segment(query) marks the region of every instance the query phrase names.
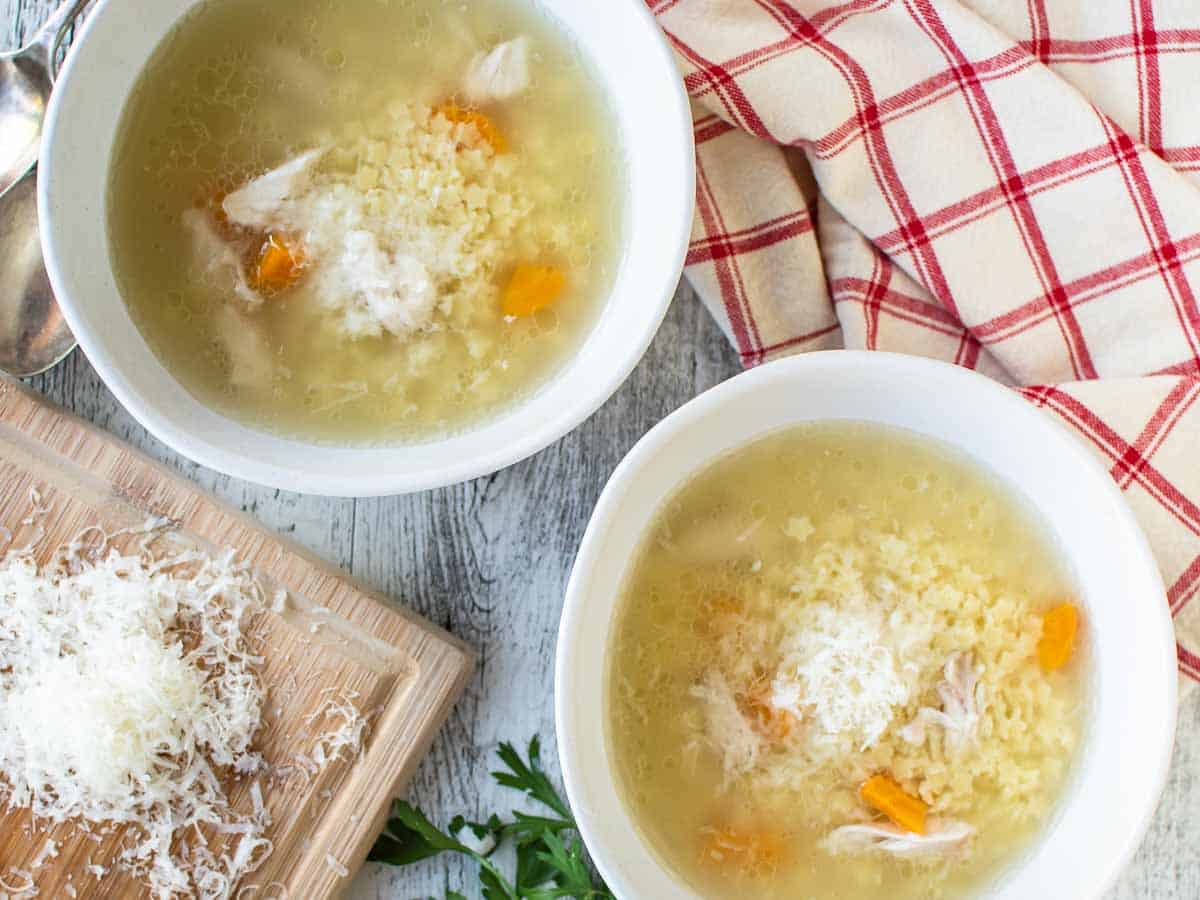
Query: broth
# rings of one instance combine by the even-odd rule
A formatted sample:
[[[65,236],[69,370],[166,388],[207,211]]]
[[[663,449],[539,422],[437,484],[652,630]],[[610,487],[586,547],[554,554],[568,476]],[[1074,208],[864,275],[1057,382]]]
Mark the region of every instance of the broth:
[[[114,153],[108,204],[110,249],[117,280],[135,323],[164,366],[200,401],[252,427],[314,440],[342,442],[421,441],[475,426],[509,408],[550,379],[585,341],[612,284],[624,232],[620,157],[615,124],[600,89],[565,36],[531,2],[405,0],[206,0],[172,32],[147,65],[126,107]],[[281,270],[284,290],[258,298],[214,259],[227,251],[229,194],[264,172],[317,147],[306,217],[285,230],[304,235],[306,245]],[[464,101],[464,73],[489,49],[519,38],[528,46],[528,87],[512,98]],[[504,316],[500,300],[516,268],[529,262],[566,274],[557,302],[526,315]],[[380,311],[375,271],[403,284],[413,266],[398,256],[423,243],[431,245],[410,255],[429,265],[417,325],[401,306]],[[238,229],[229,241],[245,272],[261,275],[267,245],[280,231]],[[349,262],[340,269],[330,267],[328,234],[331,217],[359,239],[356,250],[334,247]],[[342,283],[363,273],[364,294],[330,299]]]
[[[1074,596],[1072,582],[1039,522],[992,477],[947,448],[903,431],[851,423],[810,425],[782,431],[731,453],[688,482],[660,511],[627,578],[609,643],[606,694],[607,735],[624,802],[645,838],[667,866],[703,896],[714,898],[924,898],[968,896],[987,885],[1043,829],[1064,789],[1083,726],[1085,655],[1076,647],[1068,664],[1053,671],[1043,668],[1043,614]],[[871,805],[866,785],[901,789],[928,817],[920,837]],[[862,827],[882,828],[905,852],[888,850]],[[970,709],[954,709],[949,686],[968,678],[958,696]],[[905,822],[903,803],[889,806]]]

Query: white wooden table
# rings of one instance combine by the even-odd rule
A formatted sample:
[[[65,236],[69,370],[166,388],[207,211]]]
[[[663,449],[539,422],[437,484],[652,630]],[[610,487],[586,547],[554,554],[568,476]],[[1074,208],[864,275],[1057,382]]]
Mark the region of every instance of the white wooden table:
[[[441,825],[458,812],[479,820],[494,811],[506,813],[519,798],[494,786],[489,775],[497,743],[505,739],[522,745],[534,732],[543,735],[546,766],[556,771],[552,701],[553,655],[562,594],[578,541],[604,482],[625,453],[651,426],[692,397],[739,371],[736,357],[686,285],[681,285],[669,317],[642,363],[609,403],[575,432],[533,458],[497,474],[464,485],[407,497],[361,500],[323,499],[261,488],[209,471],[180,457],[155,440],[118,405],[79,350],[53,371],[29,381],[48,397],[137,446],[209,490],[463,638],[479,650],[478,671],[409,790],[408,798]],[[1200,897],[1200,706],[1194,698],[1181,709],[1178,745],[1169,785],[1144,845],[1107,900],[1195,900]],[[450,887],[476,897],[475,874],[458,862],[435,859],[406,870],[369,865],[354,881],[353,900],[395,900],[442,895]],[[53,0],[0,0],[0,50],[17,46],[54,5]]]

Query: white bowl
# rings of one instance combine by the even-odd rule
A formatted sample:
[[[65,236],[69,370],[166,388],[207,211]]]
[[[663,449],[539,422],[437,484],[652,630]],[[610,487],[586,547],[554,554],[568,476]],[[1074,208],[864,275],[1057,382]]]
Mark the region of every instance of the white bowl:
[[[905,428],[958,447],[1017,491],[1047,523],[1078,578],[1092,652],[1091,716],[1073,779],[1046,832],[983,896],[999,900],[1093,900],[1100,897],[1135,851],[1149,823],[1168,771],[1176,712],[1176,644],[1161,579],[1145,539],[1115,485],[1079,439],[1011,391],[966,369],[894,354],[836,351],[789,358],[742,374],[693,400],[650,431],[623,460],[602,494],[582,542],[567,591],[556,659],[556,724],[565,784],[583,836],[601,873],[618,897],[663,900],[696,896],[665,869],[643,841],[620,797],[609,754],[604,685],[609,634],[624,580],[647,527],[666,498],[720,454],[784,426],[815,420],[850,419]]]
[[[606,400],[638,362],[662,320],[679,277],[691,225],[694,183],[691,119],[681,80],[663,37],[641,0],[532,0],[559,23],[591,65],[617,117],[625,169],[627,239],[608,303],[584,345],[549,384],[509,413],[466,432],[428,443],[371,447],[336,447],[285,439],[245,427],[201,405],[158,361],[131,319],[112,275],[106,230],[106,196],[110,157],[123,107],[148,57],[184,14],[202,0],[103,0],[88,18],[60,76],[46,116],[39,175],[39,211],[43,247],[50,280],[69,325],[89,359],[112,392],[140,423],[173,449],[211,468],[268,486],[320,494],[364,496],[401,493],[454,483],[498,470],[536,452],[574,428]]]

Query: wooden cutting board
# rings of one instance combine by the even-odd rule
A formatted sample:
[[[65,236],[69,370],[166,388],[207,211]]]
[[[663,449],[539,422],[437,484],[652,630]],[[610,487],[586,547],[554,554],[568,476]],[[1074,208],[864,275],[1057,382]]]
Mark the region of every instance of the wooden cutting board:
[[[262,634],[262,683],[269,693],[259,745],[268,764],[281,766],[310,752],[330,696],[348,696],[370,722],[363,750],[356,759],[332,762],[314,778],[295,765],[262,791],[273,824],[267,833],[274,851],[234,894],[250,900],[320,900],[343,892],[382,827],[391,798],[403,788],[468,678],[473,656],[463,644],[425,621],[377,597],[339,571],[203,492],[137,451],[7,379],[0,379],[0,525],[14,532],[17,545],[36,536],[25,523],[35,488],[47,510],[40,524],[46,534],[36,543],[40,563],[89,524],[111,531],[140,525],[152,514],[179,524],[175,540],[216,553],[228,547],[252,566],[270,597],[280,587],[289,593],[283,613],[265,612],[255,630]],[[120,831],[97,841],[68,826],[45,832],[22,812],[0,816],[0,877],[13,888],[23,880],[12,873],[29,871],[41,897],[128,898],[150,896],[145,886],[110,864],[121,837]],[[249,811],[248,782],[227,787],[234,807]],[[37,865],[49,838],[58,843],[58,855]],[[88,863],[110,868],[102,878],[88,872]]]

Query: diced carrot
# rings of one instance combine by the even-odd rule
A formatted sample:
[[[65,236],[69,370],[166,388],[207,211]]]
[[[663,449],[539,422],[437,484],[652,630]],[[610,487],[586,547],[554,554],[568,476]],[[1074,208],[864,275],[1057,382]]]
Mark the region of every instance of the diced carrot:
[[[896,825],[910,832],[924,835],[926,828],[926,816],[928,808],[923,801],[906,793],[894,780],[885,775],[874,775],[860,786],[860,796],[869,805],[885,815]]]
[[[773,743],[780,743],[788,738],[797,722],[796,718],[790,711],[776,707],[771,702],[771,682],[762,678],[751,689],[745,700],[746,710],[749,714],[750,724],[755,731]]]
[[[705,829],[705,838],[701,852],[701,860],[707,863],[733,867],[746,874],[755,875],[769,874],[778,867],[784,856],[784,841],[777,833],[764,829],[740,829],[729,827]]]
[[[1069,603],[1062,603],[1048,610],[1042,617],[1042,633],[1037,647],[1038,659],[1043,669],[1050,671],[1062,668],[1071,657],[1079,625],[1079,613],[1077,607]]]
[[[565,287],[565,274],[559,269],[552,266],[532,264],[520,264],[515,269],[505,289],[502,300],[502,311],[504,315],[521,317],[528,316],[553,303],[560,297]]]
[[[282,290],[292,285],[301,275],[305,262],[303,250],[298,241],[286,234],[271,232],[266,238],[261,248],[252,273],[252,283],[256,289],[270,293]]]
[[[492,120],[479,110],[459,106],[451,101],[436,107],[435,111],[450,122],[456,124],[472,125],[482,139],[488,143],[497,154],[506,152],[507,143],[502,133]]]

